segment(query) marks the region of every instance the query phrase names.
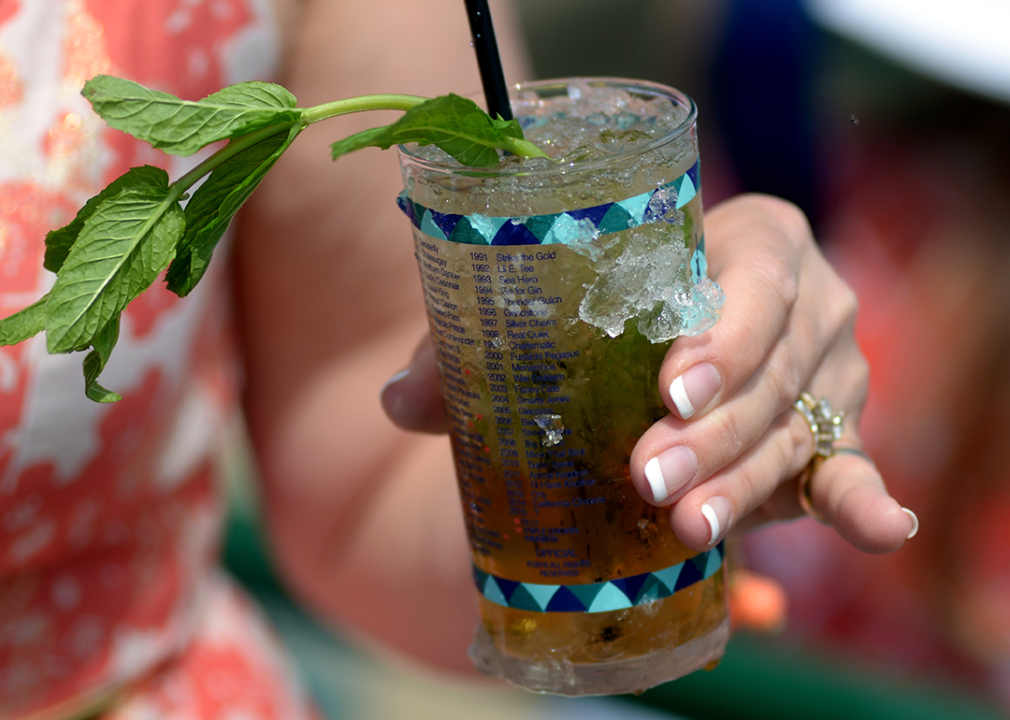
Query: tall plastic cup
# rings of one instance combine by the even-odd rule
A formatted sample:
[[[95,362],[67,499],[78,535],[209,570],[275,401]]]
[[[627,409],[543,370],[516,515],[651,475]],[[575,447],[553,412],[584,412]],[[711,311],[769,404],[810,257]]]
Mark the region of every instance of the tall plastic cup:
[[[630,482],[629,457],[638,437],[667,412],[658,391],[658,370],[674,336],[705,331],[718,316],[722,293],[706,276],[694,104],[688,97],[670,88],[635,80],[586,79],[537,82],[517,89],[512,108],[531,139],[551,151],[566,145],[564,161],[506,159],[500,169],[465,168],[426,148],[400,148],[405,189],[399,204],[411,220],[450,431],[481,617],[470,654],[479,670],[534,690],[573,695],[635,692],[683,675],[720,658],[728,635],[722,545],[701,554],[681,544],[670,529],[667,510],[644,503]]]

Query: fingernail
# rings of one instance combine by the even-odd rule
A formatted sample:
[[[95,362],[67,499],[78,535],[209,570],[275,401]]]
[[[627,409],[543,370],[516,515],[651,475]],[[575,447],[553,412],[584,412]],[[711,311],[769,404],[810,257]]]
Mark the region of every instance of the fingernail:
[[[908,535],[906,539],[910,539],[914,537],[917,533],[919,529],[919,522],[914,512],[906,508],[901,508],[904,512],[908,514],[911,519],[913,524],[911,530]]]
[[[682,419],[688,419],[713,398],[721,384],[721,377],[718,371],[712,364],[702,363],[692,367],[674,380],[671,384],[669,393]]]
[[[715,496],[710,498],[701,508],[701,512],[708,523],[710,528],[710,533],[709,545],[714,545],[720,537],[723,532],[727,529],[731,519],[731,506],[728,500],[721,496]]]
[[[390,386],[402,380],[410,374],[411,370],[409,367],[396,373],[388,379],[382,388],[380,394],[384,392]]]
[[[662,452],[648,461],[644,471],[656,503],[661,503],[691,480],[697,472],[699,465],[696,455],[689,447],[674,447]]]

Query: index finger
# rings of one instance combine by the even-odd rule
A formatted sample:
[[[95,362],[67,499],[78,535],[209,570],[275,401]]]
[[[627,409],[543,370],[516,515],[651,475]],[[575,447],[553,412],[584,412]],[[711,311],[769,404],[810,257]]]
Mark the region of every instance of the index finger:
[[[702,414],[733,394],[753,375],[782,333],[799,293],[799,270],[806,253],[815,246],[804,216],[792,205],[774,198],[761,196],[745,196],[722,204],[707,214],[705,219],[710,250],[710,274],[721,284],[726,296],[721,319],[713,328],[700,336],[679,338],[672,346],[660,374],[661,389],[668,408],[683,419]],[[803,333],[805,342],[814,341],[811,334]]]

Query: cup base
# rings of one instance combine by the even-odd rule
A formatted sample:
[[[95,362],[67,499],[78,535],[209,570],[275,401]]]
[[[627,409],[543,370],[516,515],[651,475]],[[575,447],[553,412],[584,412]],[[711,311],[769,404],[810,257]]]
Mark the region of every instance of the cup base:
[[[577,664],[566,661],[534,661],[505,655],[496,647],[482,624],[478,623],[475,639],[469,650],[470,657],[477,669],[489,676],[503,679],[532,691],[570,696],[637,694],[662,683],[676,679],[704,667],[722,656],[730,634],[729,618],[727,618],[710,632],[679,646],[661,649],[646,655],[629,659],[587,664]]]

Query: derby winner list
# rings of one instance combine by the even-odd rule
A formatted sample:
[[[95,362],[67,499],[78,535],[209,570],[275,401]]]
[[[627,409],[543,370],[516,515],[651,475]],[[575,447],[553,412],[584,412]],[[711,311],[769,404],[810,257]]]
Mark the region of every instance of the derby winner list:
[[[582,515],[591,508],[601,510],[607,499],[591,491],[597,482],[577,460],[586,456],[586,448],[574,446],[571,430],[563,426],[566,406],[572,401],[565,388],[566,367],[582,355],[579,349],[569,349],[563,318],[577,314],[578,299],[565,297],[556,280],[559,248],[548,246],[488,246],[448,242],[415,231],[415,244],[448,415],[467,528],[475,551],[485,555],[519,539],[532,552],[525,568],[540,577],[576,576],[592,565],[579,538]],[[555,442],[544,442],[546,427],[555,422]],[[507,514],[492,511],[492,507],[507,506]],[[558,522],[561,509],[569,522]]]

